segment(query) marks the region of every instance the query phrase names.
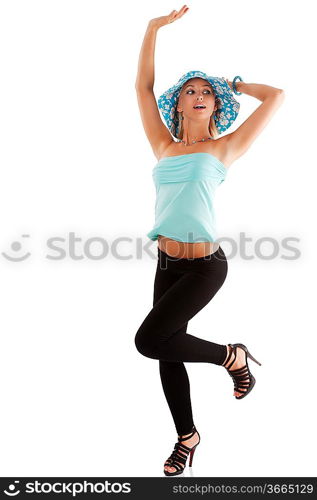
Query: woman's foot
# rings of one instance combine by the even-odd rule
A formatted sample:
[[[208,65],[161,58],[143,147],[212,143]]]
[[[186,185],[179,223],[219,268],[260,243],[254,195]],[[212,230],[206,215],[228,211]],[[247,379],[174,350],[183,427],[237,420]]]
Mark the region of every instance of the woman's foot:
[[[194,435],[191,438],[186,440],[187,435],[188,436],[192,434],[191,433],[184,435],[178,436],[179,439],[180,437],[180,442],[191,449],[194,446],[200,441],[199,436],[197,430]],[[164,465],[164,470],[168,472],[174,472],[176,471],[176,467],[166,465],[167,460]],[[184,455],[184,457],[188,456],[185,452],[179,451],[180,454]],[[179,463],[183,468],[183,464],[176,462]]]
[[[247,356],[245,351],[241,348],[237,346],[236,355],[236,359],[235,361],[230,368],[229,371],[235,370],[241,368],[246,365],[246,360]],[[222,366],[226,368],[228,368],[228,367],[232,361],[233,361],[234,357],[233,349],[228,345],[227,346],[227,356]],[[241,393],[234,391],[234,396],[240,397]],[[245,380],[245,382],[249,382],[250,380],[248,376]],[[247,390],[246,386],[245,388],[241,387],[241,390],[245,391]]]

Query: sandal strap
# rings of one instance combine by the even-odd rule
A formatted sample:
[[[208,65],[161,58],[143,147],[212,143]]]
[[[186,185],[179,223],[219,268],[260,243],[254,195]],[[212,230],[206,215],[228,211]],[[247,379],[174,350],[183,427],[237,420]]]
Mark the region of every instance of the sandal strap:
[[[247,371],[248,371],[248,367],[249,366],[245,365],[244,366],[237,369],[231,370],[228,372],[233,373],[238,374],[236,375],[242,374]]]
[[[173,451],[169,458],[170,462],[171,460],[171,465],[169,466],[174,466],[174,463],[178,462],[183,465],[185,466],[187,458],[189,452],[187,447],[186,446],[187,450],[183,450],[180,444],[181,443],[175,443],[175,446]],[[180,452],[184,452],[186,454],[184,454]]]
[[[195,425],[193,425],[191,433],[187,436],[186,434],[186,438],[182,437],[178,437],[178,441],[181,442],[179,441],[184,441],[190,439],[197,431]]]
[[[191,438],[197,431],[194,425],[192,431],[186,438],[178,438],[178,442],[174,444],[174,449],[172,453],[165,463],[164,466],[174,467],[177,471],[184,470],[189,453],[192,449],[196,447],[198,443],[193,447],[191,448],[182,443],[181,441],[185,441]]]
[[[235,389],[236,392],[242,393],[245,394],[243,393],[247,392],[242,390],[237,387]]]
[[[236,360],[236,347],[234,347],[230,344],[227,344],[230,346],[231,350],[228,357],[229,361],[231,358],[232,353],[234,356],[233,360],[230,363],[226,368],[228,371],[232,365],[233,365]]]
[[[170,467],[174,467],[177,471],[184,470],[184,466],[183,468],[178,462],[172,462],[172,464],[168,466]]]
[[[251,382],[251,374],[249,369],[248,364],[244,365],[244,366],[237,369],[231,370],[229,370],[236,358],[236,355],[235,358],[226,369],[232,378],[234,382],[234,390],[237,392],[243,393],[247,392],[239,389],[242,388],[247,388],[250,386]],[[236,348],[232,348],[235,350],[236,352]]]

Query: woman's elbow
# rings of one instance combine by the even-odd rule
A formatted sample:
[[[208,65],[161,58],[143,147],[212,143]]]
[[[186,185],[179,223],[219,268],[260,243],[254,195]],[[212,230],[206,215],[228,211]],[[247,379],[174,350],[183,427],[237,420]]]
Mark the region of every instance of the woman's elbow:
[[[286,90],[282,89],[277,88],[276,91],[278,92],[275,92],[283,98],[285,97],[285,91]]]

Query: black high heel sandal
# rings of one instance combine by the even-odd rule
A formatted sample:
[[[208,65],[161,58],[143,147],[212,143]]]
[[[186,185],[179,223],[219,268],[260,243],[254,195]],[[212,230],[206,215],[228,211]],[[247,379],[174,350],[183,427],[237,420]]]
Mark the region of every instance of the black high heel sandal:
[[[177,470],[171,472],[164,470],[164,474],[167,476],[173,476],[181,474],[185,468],[189,452],[190,454],[189,467],[193,466],[192,465],[194,453],[196,448],[200,442],[200,436],[195,426],[193,426],[191,434],[185,438],[179,437],[177,443],[175,443],[174,449],[172,453],[165,463],[164,466],[173,467]],[[198,443],[191,448],[187,447],[186,445],[182,444],[182,441],[185,441],[191,438],[197,431],[199,439]]]
[[[234,344],[228,344],[230,348],[230,351],[223,365],[226,369],[229,374],[232,378],[234,382],[234,391],[238,392],[242,394],[241,396],[235,396],[236,399],[243,399],[246,395],[250,393],[256,382],[255,378],[249,370],[248,361],[247,359],[248,357],[261,366],[261,363],[254,358],[250,353],[245,345],[240,343]],[[237,347],[241,348],[245,351],[246,355],[246,365],[237,369],[230,371],[230,367],[234,364],[237,356]],[[232,362],[227,366],[229,367],[224,366],[228,361],[231,357],[232,353],[234,354],[234,358]]]

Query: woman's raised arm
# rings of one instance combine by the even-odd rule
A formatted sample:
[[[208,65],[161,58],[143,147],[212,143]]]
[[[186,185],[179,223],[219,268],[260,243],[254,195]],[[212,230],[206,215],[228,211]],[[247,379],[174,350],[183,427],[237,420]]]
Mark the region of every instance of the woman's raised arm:
[[[153,89],[154,85],[154,58],[156,35],[159,28],[167,24],[169,24],[180,18],[188,9],[185,4],[179,11],[172,11],[169,15],[159,17],[151,20],[148,24],[140,52],[137,76],[135,85],[140,112],[143,125],[146,135],[150,143],[155,156],[159,159],[160,155],[173,140],[171,133],[162,121],[158,108]]]
[[[185,4],[179,11],[173,10],[170,14],[156,18],[150,20],[148,24],[142,45],[139,57],[138,70],[135,85],[136,89],[148,88],[153,89],[154,83],[154,61],[156,37],[158,29],[165,25],[169,24],[180,18],[189,9]]]
[[[273,117],[276,112],[283,102],[285,97],[285,93],[283,89],[278,88],[263,84],[253,83],[237,82],[236,85],[237,90],[243,93],[256,98],[262,102],[244,122],[233,132],[225,136],[227,149],[227,161],[232,162],[245,153]],[[232,82],[226,81],[232,90]]]

